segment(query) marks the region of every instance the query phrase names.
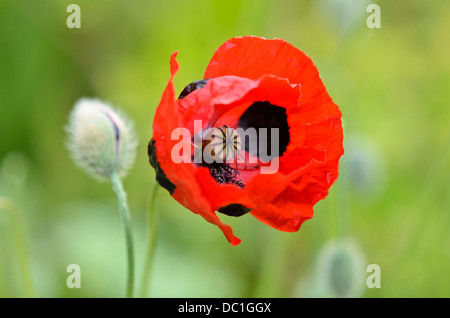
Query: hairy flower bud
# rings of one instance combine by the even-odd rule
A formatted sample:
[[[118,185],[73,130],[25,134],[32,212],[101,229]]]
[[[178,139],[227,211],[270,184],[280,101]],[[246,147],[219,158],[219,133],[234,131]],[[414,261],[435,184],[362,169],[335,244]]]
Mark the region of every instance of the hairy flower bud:
[[[325,246],[320,255],[317,268],[318,280],[321,290],[326,291],[327,294],[334,297],[357,297],[361,295],[364,286],[365,260],[360,248],[352,241],[347,239],[335,242],[334,241]]]
[[[69,122],[66,128],[68,135],[68,141],[67,146],[76,165],[82,168],[90,175],[99,180],[104,180],[109,178],[113,172],[118,173],[121,177],[125,176],[133,164],[136,154],[136,149],[138,142],[136,138],[132,122],[122,113],[114,109],[109,105],[97,99],[82,98],[76,102],[72,111],[69,117]]]

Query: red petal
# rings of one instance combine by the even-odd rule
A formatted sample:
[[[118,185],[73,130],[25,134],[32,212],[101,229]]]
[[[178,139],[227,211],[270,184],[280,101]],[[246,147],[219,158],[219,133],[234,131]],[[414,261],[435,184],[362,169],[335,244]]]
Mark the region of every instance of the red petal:
[[[229,40],[217,49],[205,71],[204,78],[210,78],[227,75],[232,75],[254,79],[269,74],[288,79],[292,84],[296,83],[302,85],[302,93],[301,102],[304,103],[310,101],[316,102],[324,92],[325,88],[321,80],[317,69],[310,58],[301,51],[285,41],[281,39],[274,39],[272,40],[254,36],[247,36],[245,37],[236,37]]]
[[[153,128],[153,137],[155,141],[155,145],[158,163],[162,169],[167,175],[172,183],[177,186],[172,196],[180,203],[192,211],[201,215],[205,220],[218,226],[232,245],[236,245],[240,243],[240,239],[234,236],[231,227],[222,223],[213,210],[209,201],[202,197],[199,185],[195,181],[195,169],[193,165],[185,163],[175,164],[171,157],[171,150],[178,140],[171,140],[172,131],[176,128],[181,127],[179,120],[180,116],[177,113],[177,104],[175,92],[173,84],[173,78],[178,70],[178,64],[176,60],[177,51],[172,54],[170,62],[171,70],[171,77],[162,96],[160,103],[155,114]]]
[[[256,37],[243,37],[230,39],[216,51],[205,73],[205,78],[212,78],[204,88],[193,92],[180,101],[176,101],[172,80],[178,68],[174,53],[171,59],[171,77],[155,116],[154,127],[158,161],[168,177],[176,186],[173,197],[193,212],[200,214],[208,221],[219,226],[232,245],[241,242],[233,235],[230,227],[220,222],[214,211],[231,203],[237,203],[253,209],[251,213],[263,222],[283,231],[297,231],[302,223],[313,216],[313,206],[317,201],[326,197],[329,188],[338,176],[338,161],[343,152],[342,138],[341,112],[328,95],[317,70],[309,57],[283,40],[268,40]],[[272,104],[286,108],[290,133],[290,144],[279,161],[280,167],[278,173],[272,175],[244,172],[246,184],[243,190],[232,184],[217,184],[207,168],[202,168],[189,163],[174,164],[171,158],[171,149],[178,141],[170,141],[171,130],[180,127],[187,127],[194,133],[193,120],[198,119],[204,120],[202,128],[225,124],[233,127],[243,112],[255,101],[268,101]]]
[[[259,220],[281,231],[292,232],[298,231],[303,222],[313,217],[313,207],[312,205],[299,202],[294,195],[289,195],[287,190],[272,202],[259,207],[251,211],[250,213]]]

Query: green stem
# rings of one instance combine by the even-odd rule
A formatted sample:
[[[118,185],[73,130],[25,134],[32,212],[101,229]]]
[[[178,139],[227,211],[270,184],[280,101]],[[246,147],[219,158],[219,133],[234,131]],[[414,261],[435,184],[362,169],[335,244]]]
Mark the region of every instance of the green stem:
[[[32,283],[30,266],[26,248],[24,232],[21,224],[19,214],[17,209],[15,205],[8,199],[0,197],[0,210],[3,209],[9,212],[11,216],[13,229],[13,233],[18,255],[20,269],[22,274],[25,286],[26,295],[31,298],[35,296],[34,288]]]
[[[143,282],[141,293],[141,297],[146,297],[148,290],[149,290],[151,273],[153,267],[155,248],[156,244],[157,230],[157,218],[155,210],[156,210],[156,201],[157,195],[159,188],[159,184],[155,183],[150,199],[147,220],[147,248],[146,259],[144,267]]]
[[[124,228],[126,239],[126,243],[128,262],[128,270],[127,293],[127,297],[129,298],[133,297],[134,281],[134,255],[132,233],[131,233],[129,209],[127,199],[127,195],[123,187],[122,181],[117,173],[113,172],[110,177],[111,183],[117,199],[119,211],[122,222]]]

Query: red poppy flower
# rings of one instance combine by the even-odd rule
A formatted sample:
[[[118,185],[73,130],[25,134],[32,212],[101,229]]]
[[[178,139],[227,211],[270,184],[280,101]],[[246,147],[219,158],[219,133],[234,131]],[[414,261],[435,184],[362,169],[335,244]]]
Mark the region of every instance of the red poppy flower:
[[[338,177],[338,162],[343,152],[343,135],[340,111],[328,94],[311,59],[298,49],[281,39],[270,40],[251,36],[232,38],[217,49],[208,66],[203,79],[189,84],[177,98],[172,80],[179,68],[176,58],[177,52],[173,53],[170,60],[171,76],[155,114],[153,128],[153,136],[148,148],[150,162],[156,171],[156,179],[182,205],[220,228],[233,246],[239,244],[241,240],[234,236],[231,227],[221,222],[215,211],[232,216],[238,216],[249,213],[261,221],[277,229],[289,232],[298,231],[304,221],[313,217],[313,205],[327,196],[329,188]],[[208,161],[201,154],[209,145],[211,155],[227,160]],[[232,137],[231,147],[217,147],[217,139]],[[195,160],[199,151],[201,160]]]

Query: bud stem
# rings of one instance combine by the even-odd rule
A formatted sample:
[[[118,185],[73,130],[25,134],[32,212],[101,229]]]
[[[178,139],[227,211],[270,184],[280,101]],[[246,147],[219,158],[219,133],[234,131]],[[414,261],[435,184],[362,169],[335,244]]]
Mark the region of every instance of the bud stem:
[[[26,295],[31,298],[35,297],[35,294],[32,281],[32,278],[27,250],[25,242],[25,237],[19,214],[17,208],[10,200],[6,198],[0,197],[0,210],[5,210],[10,212],[13,229],[14,238],[16,246],[18,252],[19,264],[25,286]]]
[[[123,224],[126,238],[126,243],[128,262],[128,270],[127,293],[127,298],[133,298],[134,278],[134,259],[133,242],[130,225],[130,220],[129,209],[127,201],[127,195],[123,187],[122,181],[117,173],[118,172],[112,172],[110,176],[112,187],[116,195],[120,216]]]

